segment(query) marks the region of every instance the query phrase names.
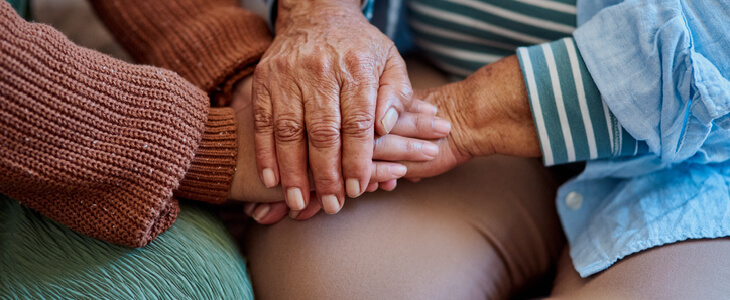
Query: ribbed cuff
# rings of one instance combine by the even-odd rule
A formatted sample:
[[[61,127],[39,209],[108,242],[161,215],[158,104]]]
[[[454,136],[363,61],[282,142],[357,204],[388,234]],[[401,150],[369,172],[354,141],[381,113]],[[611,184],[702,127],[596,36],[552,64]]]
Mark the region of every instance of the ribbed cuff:
[[[572,38],[565,38],[560,40],[535,46],[518,48],[518,54],[543,154],[544,165],[549,165],[596,159],[643,154],[649,151],[645,142],[634,139],[621,125],[605,104]]]
[[[237,131],[234,111],[230,108],[210,108],[206,128],[191,165],[174,194],[177,197],[214,203],[221,203],[227,200],[236,166],[237,150]]]

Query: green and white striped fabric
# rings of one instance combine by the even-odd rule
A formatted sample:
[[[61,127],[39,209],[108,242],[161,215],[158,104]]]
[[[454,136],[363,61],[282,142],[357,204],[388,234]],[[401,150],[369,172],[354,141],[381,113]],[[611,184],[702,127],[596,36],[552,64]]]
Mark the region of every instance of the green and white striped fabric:
[[[517,49],[541,145],[545,166],[571,162],[641,154],[649,152],[646,143],[635,140],[619,123],[602,100],[600,93],[587,69],[571,35],[576,25],[576,13],[575,0],[409,0],[409,22],[415,42],[433,63],[445,71],[458,76],[467,76],[485,65],[514,54]]]
[[[573,39],[565,38],[554,42],[528,47],[518,48],[518,56],[527,88],[534,119],[541,145],[545,165],[551,165],[570,162],[643,154],[649,151],[646,143],[635,139],[622,127],[601,98],[600,93],[586,67]]]
[[[416,45],[439,67],[448,72],[460,76],[467,76],[483,66],[515,53],[516,47],[546,43],[569,35],[575,30],[576,22],[575,0],[408,0],[409,22]]]

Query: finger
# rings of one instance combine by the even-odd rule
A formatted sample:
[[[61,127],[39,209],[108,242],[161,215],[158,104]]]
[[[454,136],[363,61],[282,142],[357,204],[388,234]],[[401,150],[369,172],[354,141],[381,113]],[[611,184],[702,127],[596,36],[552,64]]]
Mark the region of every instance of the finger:
[[[451,124],[446,120],[432,115],[404,112],[406,113],[401,114],[391,132],[393,134],[401,136],[425,139],[437,139],[445,137],[448,135],[451,129]]]
[[[421,181],[422,178],[414,178],[409,177],[405,178],[405,179],[411,182],[415,182],[414,183]]]
[[[247,201],[244,205],[244,212],[247,216],[252,217],[254,211],[258,203],[248,202]]]
[[[407,173],[407,168],[403,165],[397,163],[385,162],[378,162],[372,162],[372,168],[370,180],[369,182],[373,182],[377,183],[384,182],[401,178]]]
[[[437,114],[438,110],[436,106],[427,102],[421,100],[413,99],[410,108],[406,111],[413,113],[431,115],[429,116],[434,116]]]
[[[384,190],[388,191],[392,191],[396,188],[397,184],[397,180],[390,180],[392,181],[383,182],[379,183],[379,187]]]
[[[312,217],[318,213],[322,208],[321,203],[317,201],[312,201],[304,210],[300,211],[290,211],[289,213],[289,217],[296,220],[306,220]],[[316,197],[316,195],[310,195],[310,200],[312,197]]]
[[[439,149],[437,145],[431,142],[417,139],[408,138],[392,134],[376,138],[374,145],[372,160],[395,161],[424,161],[433,159],[439,154]]]
[[[301,210],[305,208],[308,202],[309,181],[307,170],[307,142],[305,133],[304,110],[299,90],[294,83],[290,82],[272,92],[272,96],[274,123],[274,134],[276,145],[277,162],[279,167],[282,189],[284,193],[284,198],[289,208],[293,210]]]
[[[366,189],[367,192],[373,192],[377,190],[379,186],[380,185],[376,182],[371,182]]]
[[[273,122],[273,111],[270,94],[268,88],[264,83],[265,77],[258,73],[254,74],[253,94],[254,138],[257,168],[261,182],[268,188],[278,185],[279,180],[275,146]]]
[[[340,122],[341,118],[339,96],[339,87],[331,80],[321,82],[319,86],[302,87],[306,113],[305,119],[309,142],[309,163],[314,181],[316,193],[326,213],[331,214],[337,213],[344,203],[344,193],[342,176]]]
[[[370,175],[370,165],[372,160],[374,132],[373,128],[376,98],[377,98],[377,82],[367,83],[367,79],[355,77],[351,82],[343,85],[340,102],[342,118],[341,126],[342,138],[342,172],[345,179],[346,192],[349,197],[354,198],[360,196],[367,186]],[[363,68],[356,66],[350,66],[350,68]]]
[[[273,224],[283,219],[287,214],[289,210],[286,203],[282,201],[283,202],[269,203],[260,203],[256,208],[253,213],[253,217],[256,222],[264,225]]]
[[[380,77],[379,84],[375,116],[377,121],[375,125],[376,132],[380,135],[385,135],[389,133],[395,125],[399,115],[408,108],[411,104],[413,92],[406,68],[405,63],[396,49],[392,46],[391,52]]]

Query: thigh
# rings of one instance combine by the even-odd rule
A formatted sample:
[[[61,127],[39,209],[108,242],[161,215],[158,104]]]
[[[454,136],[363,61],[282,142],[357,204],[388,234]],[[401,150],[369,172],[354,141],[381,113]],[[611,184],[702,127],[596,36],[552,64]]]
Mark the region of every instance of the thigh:
[[[540,280],[556,259],[562,244],[561,231],[554,207],[555,186],[538,160],[496,157],[475,160],[437,178],[426,179],[418,183],[401,183],[396,192],[376,192],[348,201],[341,213],[331,216],[321,214],[308,221],[298,222],[287,219],[272,226],[254,226],[246,236],[246,250],[255,291],[259,299],[351,299],[374,298],[403,299],[466,299],[505,298],[517,290]]]
[[[643,251],[621,260],[605,271],[584,279],[580,277],[573,267],[566,249],[561,256],[552,296],[556,298],[585,299],[725,299],[730,292],[730,238],[693,240],[658,247]]]
[[[170,229],[144,248],[136,249],[110,244],[81,235],[28,209],[16,201],[0,195],[0,299],[70,299],[87,298],[110,299],[254,299],[244,263],[233,241],[226,232],[219,219],[205,210],[195,206],[183,205],[175,223]]]

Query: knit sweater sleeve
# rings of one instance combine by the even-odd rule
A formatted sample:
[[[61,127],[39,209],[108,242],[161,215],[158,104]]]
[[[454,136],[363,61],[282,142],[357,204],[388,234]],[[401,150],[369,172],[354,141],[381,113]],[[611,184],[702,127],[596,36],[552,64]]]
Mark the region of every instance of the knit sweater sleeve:
[[[235,82],[253,72],[253,68],[271,42],[271,35],[265,21],[253,13],[242,9],[237,0],[90,0],[101,19],[137,62],[161,67],[175,71],[183,77],[209,93],[216,106],[228,104]]]
[[[231,109],[209,109],[208,98],[205,93],[173,72],[148,66],[132,65],[75,45],[51,27],[23,21],[6,1],[0,1],[0,192],[77,231],[109,242],[137,247],[147,244],[172,224],[179,209],[172,192],[186,196],[202,194],[213,195],[210,200],[225,199],[235,163],[236,147],[235,120]]]

